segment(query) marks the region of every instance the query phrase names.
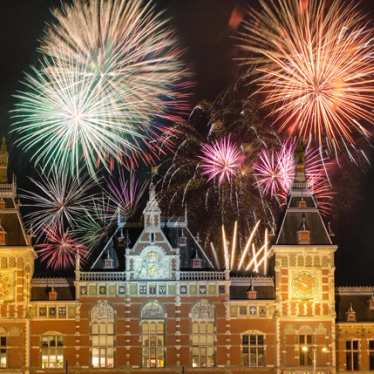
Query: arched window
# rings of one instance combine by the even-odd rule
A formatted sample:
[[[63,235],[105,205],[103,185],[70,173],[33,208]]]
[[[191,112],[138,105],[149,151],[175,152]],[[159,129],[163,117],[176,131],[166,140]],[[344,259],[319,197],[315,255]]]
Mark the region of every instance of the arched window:
[[[215,352],[214,343],[215,339],[214,316],[214,306],[205,301],[202,301],[194,305],[191,312],[192,324],[192,367],[213,367],[215,363],[214,356],[215,358]]]
[[[91,357],[92,366],[96,368],[110,368],[114,367],[114,309],[105,301],[99,301],[95,307],[91,311],[91,328],[92,350],[92,359]]]
[[[241,350],[242,362],[243,366],[248,367],[256,368],[265,366],[265,336],[262,332],[258,331],[249,331],[241,335]]]
[[[64,360],[63,347],[64,349],[63,337],[60,333],[54,332],[47,332],[41,336],[41,364],[42,368],[54,369],[59,368],[63,368],[64,364]]]
[[[143,367],[152,368],[159,368],[165,366],[164,351],[165,320],[165,315],[161,305],[155,302],[149,302],[142,308],[141,315],[142,350],[142,363]]]

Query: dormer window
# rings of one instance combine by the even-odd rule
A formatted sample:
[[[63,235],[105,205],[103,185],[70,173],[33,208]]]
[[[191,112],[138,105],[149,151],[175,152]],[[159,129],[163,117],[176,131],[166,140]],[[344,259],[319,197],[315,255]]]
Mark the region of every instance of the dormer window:
[[[6,245],[6,239],[7,233],[1,224],[0,222],[0,245]]]
[[[303,213],[301,224],[297,232],[297,243],[300,245],[308,245],[312,242],[311,241],[310,235],[311,233],[307,226],[305,213],[304,215]]]
[[[369,309],[372,311],[374,311],[374,293],[369,300]]]
[[[106,258],[104,261],[104,269],[113,269],[114,265],[113,259],[110,258]]]
[[[356,313],[353,308],[351,304],[347,312],[346,313],[346,321],[349,322],[355,322],[357,321],[356,317]]]
[[[201,259],[197,257],[193,259],[192,260],[192,268],[195,269],[202,269],[202,259]]]
[[[298,207],[298,208],[302,209],[306,209],[307,207],[306,200],[305,202],[304,198],[302,198],[299,200]]]
[[[57,291],[53,288],[55,287],[52,287],[48,294],[48,297],[49,301],[56,301],[57,299]]]

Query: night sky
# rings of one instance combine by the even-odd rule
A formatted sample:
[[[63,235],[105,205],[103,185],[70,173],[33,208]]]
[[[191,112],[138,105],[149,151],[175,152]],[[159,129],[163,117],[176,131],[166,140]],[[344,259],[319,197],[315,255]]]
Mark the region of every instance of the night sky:
[[[173,20],[182,43],[187,49],[187,61],[195,75],[196,85],[192,105],[203,99],[211,100],[224,89],[235,77],[235,63],[232,58],[235,44],[228,22],[234,8],[245,4],[253,6],[256,1],[222,0],[158,0],[159,9],[164,9]],[[353,285],[374,284],[374,166],[344,168],[339,171],[339,193],[333,215],[332,226],[336,236],[335,240],[339,247],[336,259],[336,272],[338,285]],[[38,41],[42,34],[45,23],[51,20],[50,8],[57,6],[62,0],[2,0],[0,6],[1,49],[0,122],[2,134],[6,134],[10,121],[9,112],[13,104],[12,96],[19,86],[18,82],[29,65],[36,62]],[[12,163],[17,175],[20,187],[25,183],[25,177],[32,172],[27,159],[19,152],[12,150]],[[361,9],[367,13],[369,19],[374,20],[374,5],[372,0],[361,1]],[[369,156],[374,163],[374,148]]]

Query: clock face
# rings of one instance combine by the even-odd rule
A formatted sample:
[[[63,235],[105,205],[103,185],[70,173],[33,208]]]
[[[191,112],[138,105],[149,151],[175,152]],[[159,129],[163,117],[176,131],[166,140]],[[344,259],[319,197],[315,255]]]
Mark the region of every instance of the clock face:
[[[313,299],[317,298],[319,293],[318,286],[318,277],[313,272],[307,271],[298,271],[293,274],[291,280],[291,294],[293,299],[301,299],[306,300]]]
[[[170,274],[170,267],[168,258],[164,254],[160,248],[152,246],[144,249],[141,255],[136,258],[134,266],[135,276],[138,279],[165,279],[169,278]]]

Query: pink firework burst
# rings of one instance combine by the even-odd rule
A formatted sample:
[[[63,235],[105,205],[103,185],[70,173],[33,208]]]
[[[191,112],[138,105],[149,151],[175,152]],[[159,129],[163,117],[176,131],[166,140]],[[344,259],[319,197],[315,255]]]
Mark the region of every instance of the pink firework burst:
[[[293,155],[285,144],[280,150],[264,150],[260,152],[258,161],[252,166],[255,173],[257,186],[261,189],[264,194],[274,197],[286,191],[288,191],[292,182],[293,164]]]
[[[230,136],[227,136],[215,141],[211,144],[204,144],[201,149],[201,154],[199,157],[201,160],[201,164],[202,174],[208,177],[208,181],[215,179],[217,179],[220,185],[225,181],[231,182],[232,178],[236,176],[240,170],[244,157],[236,145],[236,144],[231,141]]]
[[[46,242],[36,245],[37,252],[42,262],[46,264],[48,268],[55,270],[60,269],[65,269],[74,267],[76,255],[79,255],[84,258],[87,252],[87,249],[84,245],[80,244],[74,239],[69,231],[65,231],[60,227],[56,225],[51,226],[44,227],[44,231]]]
[[[280,149],[274,150],[264,150],[260,153],[258,161],[253,166],[255,173],[257,185],[263,193],[277,199],[281,205],[286,203],[288,194],[295,176],[295,168],[294,155],[296,144],[294,141],[286,141],[281,145]],[[305,173],[309,188],[313,193],[317,201],[318,206],[321,212],[325,215],[329,214],[335,194],[330,183],[329,174],[335,166],[335,162],[328,158],[317,149],[307,147],[305,154]]]
[[[113,206],[114,210],[120,209],[121,214],[126,218],[132,215],[136,210],[140,200],[145,192],[148,183],[142,183],[137,180],[135,176],[131,173],[127,179],[126,174],[122,171],[120,171],[118,180],[112,179],[108,181],[108,186],[109,198]]]

